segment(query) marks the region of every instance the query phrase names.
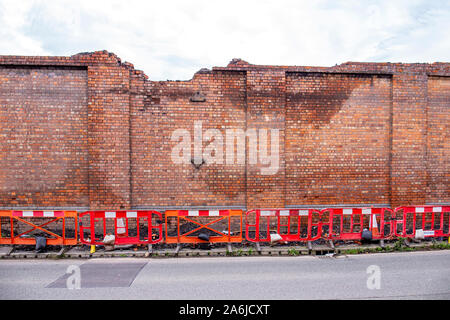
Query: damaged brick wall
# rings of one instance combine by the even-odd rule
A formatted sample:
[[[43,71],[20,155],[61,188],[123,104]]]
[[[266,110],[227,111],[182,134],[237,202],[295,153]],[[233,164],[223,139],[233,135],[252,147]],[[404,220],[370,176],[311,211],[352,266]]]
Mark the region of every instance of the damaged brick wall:
[[[129,103],[130,65],[124,64],[114,55],[105,51],[91,53],[84,53],[69,57],[30,57],[4,56],[0,57],[0,94],[2,126],[0,130],[1,151],[0,186],[1,190],[0,207],[52,208],[56,207],[95,208],[128,208],[130,204],[130,168]],[[28,70],[26,75],[21,69]]]
[[[36,57],[0,56],[0,143],[0,207],[71,207],[97,209],[197,207],[238,207],[245,208],[348,204],[389,205],[437,203],[450,203],[448,143],[450,99],[450,64],[346,63],[333,67],[257,66],[235,58],[227,67],[199,70],[190,81],[150,81],[145,74],[111,53],[101,51],[66,57]],[[226,139],[226,130],[274,129],[278,131],[279,155],[277,170],[269,174],[261,174],[267,164],[249,162],[252,153],[247,142],[237,141],[233,147],[245,149],[245,162],[227,163],[224,146],[223,163],[209,163],[202,157],[194,159],[194,125],[201,122],[203,135],[212,128]],[[191,162],[179,164],[172,163],[171,154],[177,143],[170,138],[176,129],[188,130],[191,140]],[[203,137],[203,150],[213,141]]]

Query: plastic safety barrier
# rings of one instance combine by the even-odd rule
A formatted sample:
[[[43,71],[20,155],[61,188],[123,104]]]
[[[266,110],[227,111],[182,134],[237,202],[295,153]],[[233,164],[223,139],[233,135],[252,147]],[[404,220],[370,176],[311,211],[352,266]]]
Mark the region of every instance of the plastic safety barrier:
[[[313,209],[257,209],[246,212],[245,238],[251,242],[270,242],[274,240],[274,235],[278,235],[281,239],[278,240],[292,242],[313,241],[319,238],[321,234],[320,211]]]
[[[341,240],[345,241],[354,240],[359,240],[363,239],[363,230],[366,229],[370,231],[372,240],[381,240],[391,238],[393,231],[392,225],[393,211],[388,208],[326,208],[321,211],[321,224],[322,238],[330,240]]]
[[[1,231],[0,238],[0,244],[25,245],[36,245],[36,237],[46,237],[46,245],[76,245],[78,242],[77,238],[78,230],[77,228],[78,224],[77,211],[29,210],[22,211],[16,210],[9,210],[7,211],[0,211],[0,227]]]
[[[162,223],[163,219],[161,213],[156,211],[88,211],[80,214],[80,241],[85,244],[92,245],[104,245],[105,236],[114,236],[114,245],[141,244],[154,244],[162,241]]]
[[[163,218],[161,213],[156,211],[88,211],[77,215],[76,211],[50,210],[0,210],[0,245],[36,245],[36,237],[45,237],[47,245],[75,245],[81,242],[90,245],[134,245],[154,244],[165,240],[166,243],[191,243],[195,244],[216,243],[240,243],[243,239],[243,210],[169,210],[165,212],[165,233],[163,233]],[[400,237],[421,239],[450,237],[450,206],[425,206],[403,206],[395,209],[385,208],[327,208],[322,210],[302,208],[294,209],[256,209],[245,212],[245,237],[248,241],[256,243],[280,241],[289,242],[307,242],[310,248],[312,240],[325,239],[332,245],[335,240],[349,241],[367,239],[364,232],[370,230],[370,239],[383,241]],[[80,241],[78,241],[78,230],[80,230]]]
[[[231,243],[235,243],[242,242],[242,210],[165,210],[166,238],[166,243],[218,243],[222,242]],[[201,234],[206,235],[207,239],[202,239]]]
[[[395,227],[394,226],[396,237],[413,238],[446,237],[450,235],[449,227],[450,223],[450,206],[403,206],[395,209],[395,221],[394,219]]]

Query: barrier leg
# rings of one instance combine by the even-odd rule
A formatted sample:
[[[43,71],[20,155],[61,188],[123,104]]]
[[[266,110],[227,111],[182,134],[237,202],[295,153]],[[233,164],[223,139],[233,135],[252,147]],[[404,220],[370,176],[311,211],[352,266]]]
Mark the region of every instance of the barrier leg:
[[[15,245],[14,245],[10,248],[9,252],[6,253],[6,256],[9,256],[13,251],[14,253],[15,247]]]
[[[257,253],[261,253],[261,248],[259,242],[256,242],[255,244],[256,246],[256,250],[259,252]]]
[[[58,252],[57,257],[61,257],[63,254],[69,250],[68,246],[65,246]]]
[[[307,246],[309,251],[312,251],[312,242],[311,241],[307,241]]]
[[[227,243],[227,251],[231,253],[232,251],[231,243]]]
[[[385,248],[385,244],[383,239],[381,239],[380,242],[380,246],[381,248]]]
[[[407,247],[410,247],[410,245],[408,241],[408,238],[407,238],[403,240],[403,244]]]
[[[144,257],[149,257],[152,253],[152,244],[148,244],[147,252],[144,254]]]
[[[329,244],[332,249],[336,248],[335,247],[333,241],[334,240],[329,240]]]
[[[178,255],[178,254],[181,249],[181,244],[179,243],[177,243],[177,246],[174,253],[176,254],[174,255]]]

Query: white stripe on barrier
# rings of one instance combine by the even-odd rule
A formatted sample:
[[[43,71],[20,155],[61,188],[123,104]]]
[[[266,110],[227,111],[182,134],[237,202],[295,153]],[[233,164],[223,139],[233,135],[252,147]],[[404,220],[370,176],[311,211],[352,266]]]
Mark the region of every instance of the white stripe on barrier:
[[[188,216],[199,216],[199,211],[197,210],[189,210],[188,212]]]
[[[280,216],[289,216],[290,215],[290,211],[288,210],[280,210]]]
[[[442,207],[433,207],[433,212],[442,212]]]
[[[348,214],[352,214],[353,213],[353,209],[343,209],[343,213],[344,215]]]
[[[137,212],[126,212],[126,217],[129,218],[137,218]]]
[[[299,210],[299,215],[302,216],[308,216],[309,212],[309,210]]]
[[[365,208],[367,209],[362,209],[362,214],[371,214],[372,212],[371,208]]]
[[[53,217],[55,216],[54,211],[44,211],[43,214],[44,217]]]
[[[213,210],[209,211],[209,216],[219,216],[220,215],[218,210]]]
[[[115,218],[116,216],[116,212],[105,212],[105,218]]]
[[[274,214],[274,212],[272,211],[260,211],[260,215],[263,216],[270,216]]]
[[[416,209],[416,213],[423,213],[425,208],[423,207],[417,207]]]
[[[22,216],[25,217],[33,217],[34,214],[33,211],[22,211]]]

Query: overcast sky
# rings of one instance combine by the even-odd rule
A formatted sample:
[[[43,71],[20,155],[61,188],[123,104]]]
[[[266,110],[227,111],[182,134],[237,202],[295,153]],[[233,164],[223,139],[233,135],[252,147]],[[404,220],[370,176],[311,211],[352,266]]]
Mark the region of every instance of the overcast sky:
[[[153,80],[190,80],[194,73],[203,67],[226,66],[232,58],[240,58],[254,64],[319,66],[331,66],[349,61],[372,62],[450,62],[450,0],[395,0],[379,1],[363,0],[347,1],[329,0],[281,1],[248,0],[204,1],[147,1],[49,0],[43,1],[21,0],[0,0],[0,55],[47,55],[68,56],[81,52],[107,50],[116,54],[124,61],[132,62],[136,69],[142,70]]]

